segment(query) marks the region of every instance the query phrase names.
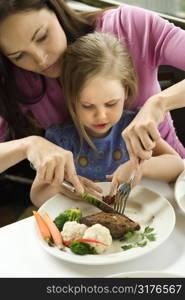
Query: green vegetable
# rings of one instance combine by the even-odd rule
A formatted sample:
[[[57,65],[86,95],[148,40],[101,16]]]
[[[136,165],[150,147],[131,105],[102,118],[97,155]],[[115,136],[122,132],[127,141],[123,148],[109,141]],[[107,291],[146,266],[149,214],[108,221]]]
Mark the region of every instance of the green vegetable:
[[[54,221],[54,222],[60,231],[62,231],[64,223],[68,221],[75,221],[79,223],[80,223],[80,222],[82,215],[81,211],[79,209],[75,208],[71,208],[71,209],[66,210],[62,213],[57,216]]]
[[[81,195],[83,199],[87,200],[88,202],[96,206],[97,207],[99,207],[100,203],[101,202],[94,197],[87,193],[85,193]]]
[[[75,241],[73,241],[70,246],[70,249],[73,253],[81,255],[90,254],[97,254],[96,250],[88,244],[86,243]]]
[[[148,226],[143,230],[145,231],[138,233],[137,233],[133,231],[130,231],[125,234],[120,240],[126,240],[130,238],[135,237],[136,238],[134,242],[132,243],[121,246],[121,248],[125,251],[129,249],[139,247],[143,247],[147,245],[148,241],[155,241],[156,239],[155,233],[152,233],[154,229]]]
[[[124,234],[124,235],[121,239],[120,237],[120,241],[125,240],[127,240],[133,236],[134,236],[135,232],[135,230],[133,229],[131,230]]]

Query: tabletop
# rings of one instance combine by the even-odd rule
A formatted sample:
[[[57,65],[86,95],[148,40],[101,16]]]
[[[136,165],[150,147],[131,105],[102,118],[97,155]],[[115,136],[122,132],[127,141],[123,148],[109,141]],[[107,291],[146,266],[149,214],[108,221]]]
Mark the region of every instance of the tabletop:
[[[175,274],[185,278],[185,215],[179,211],[174,199],[174,193],[173,186],[163,182],[146,179],[142,179],[140,185],[148,188],[164,196],[173,205],[176,215],[176,222],[174,230],[168,238],[160,246],[148,253],[138,258],[121,263],[97,266],[75,264],[60,260],[45,252],[36,238],[34,228],[34,218],[30,217],[0,228],[0,239],[1,243],[0,252],[0,278],[21,277],[30,278],[47,277],[51,278],[60,277],[66,278],[73,277],[105,277],[117,273],[136,271],[147,271],[162,272]]]

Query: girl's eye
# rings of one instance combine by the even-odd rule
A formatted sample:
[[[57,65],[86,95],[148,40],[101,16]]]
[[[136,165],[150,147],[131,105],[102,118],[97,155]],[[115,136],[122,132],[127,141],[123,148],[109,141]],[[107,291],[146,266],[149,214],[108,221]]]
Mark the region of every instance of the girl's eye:
[[[45,40],[46,39],[48,35],[46,34],[44,34],[44,35],[36,40],[36,42],[41,42]]]
[[[116,102],[112,103],[107,103],[106,106],[109,107],[110,107],[114,106],[118,103]]]
[[[22,57],[23,59],[24,54],[23,53],[19,54],[17,57],[13,58],[17,61],[21,59]]]

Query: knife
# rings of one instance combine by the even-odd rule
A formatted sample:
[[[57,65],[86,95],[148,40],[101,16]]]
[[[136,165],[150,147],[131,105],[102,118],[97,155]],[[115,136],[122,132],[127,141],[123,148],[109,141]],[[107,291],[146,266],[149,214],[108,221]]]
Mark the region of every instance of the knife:
[[[83,193],[82,195],[81,193],[81,198],[94,206],[105,212],[110,213],[119,213],[109,205],[103,201],[96,198],[90,194],[88,193]],[[75,192],[75,189],[73,185],[68,182],[64,181],[63,183],[62,181],[62,186],[68,189],[69,191],[74,192]]]

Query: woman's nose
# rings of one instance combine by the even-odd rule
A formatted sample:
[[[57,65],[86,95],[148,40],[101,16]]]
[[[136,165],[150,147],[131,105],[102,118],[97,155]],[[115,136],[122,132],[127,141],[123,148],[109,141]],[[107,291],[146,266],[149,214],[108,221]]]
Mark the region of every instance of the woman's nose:
[[[34,59],[37,64],[42,67],[45,67],[47,63],[48,56],[45,52],[41,50],[38,50],[34,52]]]

